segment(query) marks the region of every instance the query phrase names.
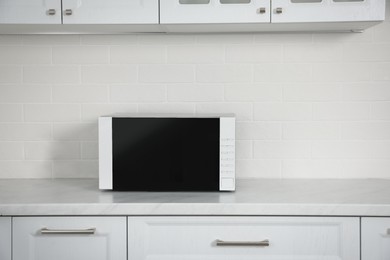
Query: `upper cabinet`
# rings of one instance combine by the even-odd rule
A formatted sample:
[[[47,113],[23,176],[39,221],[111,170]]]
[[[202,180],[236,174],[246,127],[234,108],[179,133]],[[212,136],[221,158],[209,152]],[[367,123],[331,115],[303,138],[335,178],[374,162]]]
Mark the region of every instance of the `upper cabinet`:
[[[339,22],[362,21],[377,21],[384,20],[385,8],[385,1],[379,0],[272,0],[272,17],[271,21],[274,23],[321,22]]]
[[[360,21],[377,21],[384,20],[385,8],[385,0],[160,0],[160,24],[195,24],[236,23],[289,23],[312,22],[337,22]]]
[[[61,0],[0,0],[0,23],[3,24],[61,24]]]
[[[158,0],[109,0],[111,1],[103,0],[62,0],[63,10],[63,23],[66,24],[158,24],[158,12],[159,14],[158,5]],[[11,1],[13,0],[6,0]]]
[[[0,0],[0,24],[92,24],[158,24],[159,11],[158,8],[158,0],[111,0],[109,1],[101,0],[12,0]]]
[[[185,33],[200,32],[266,32],[289,31],[361,31],[385,20],[385,6],[386,0],[109,0],[0,0],[0,34],[47,33],[106,33],[110,34],[121,33],[148,32],[181,32]]]
[[[270,23],[270,0],[160,0],[160,24],[187,24],[196,23],[200,24],[225,23]]]

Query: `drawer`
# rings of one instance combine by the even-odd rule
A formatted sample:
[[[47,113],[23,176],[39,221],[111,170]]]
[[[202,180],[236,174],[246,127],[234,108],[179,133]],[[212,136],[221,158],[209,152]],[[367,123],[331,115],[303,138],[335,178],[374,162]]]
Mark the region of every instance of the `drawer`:
[[[128,224],[128,252],[129,260],[256,260],[285,260],[289,259],[300,260],[359,260],[359,218],[307,217],[129,217]]]
[[[362,260],[386,260],[390,259],[390,218],[376,218],[366,217],[362,219],[361,227],[362,229],[361,237],[362,235]]]
[[[13,220],[13,260],[84,260],[88,259],[99,260],[126,260],[126,217],[15,217]]]

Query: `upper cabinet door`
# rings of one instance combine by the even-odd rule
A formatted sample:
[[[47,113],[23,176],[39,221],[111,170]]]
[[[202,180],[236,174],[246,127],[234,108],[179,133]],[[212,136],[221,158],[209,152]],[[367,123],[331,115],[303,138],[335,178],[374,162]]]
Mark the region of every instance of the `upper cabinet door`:
[[[385,0],[272,0],[272,15],[271,22],[276,23],[303,22],[337,22],[360,21],[379,21],[384,20],[385,8]]]
[[[61,0],[0,0],[0,23],[3,24],[61,24]]]
[[[197,24],[220,23],[270,23],[270,0],[160,0],[160,24]]]
[[[111,1],[103,0],[63,0],[63,23],[66,24],[158,24],[158,0],[109,0]]]

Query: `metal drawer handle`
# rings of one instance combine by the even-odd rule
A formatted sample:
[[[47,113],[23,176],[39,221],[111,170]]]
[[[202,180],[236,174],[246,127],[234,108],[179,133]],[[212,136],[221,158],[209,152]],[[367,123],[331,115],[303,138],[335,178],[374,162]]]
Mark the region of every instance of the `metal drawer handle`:
[[[47,11],[47,15],[52,16],[56,14],[56,10],[54,9],[48,9]]]
[[[219,246],[251,246],[266,247],[270,246],[270,243],[268,239],[261,241],[225,241],[217,239],[216,241],[216,245]]]
[[[80,229],[54,229],[42,228],[40,231],[40,233],[45,235],[58,234],[68,235],[79,234],[93,234],[96,232],[96,228]]]
[[[258,13],[261,14],[265,14],[266,12],[266,8],[264,7],[262,7],[258,9]]]
[[[275,9],[276,14],[282,14],[283,12],[283,8],[279,7]]]
[[[73,13],[72,9],[66,9],[64,12],[65,15],[69,16],[73,14]]]

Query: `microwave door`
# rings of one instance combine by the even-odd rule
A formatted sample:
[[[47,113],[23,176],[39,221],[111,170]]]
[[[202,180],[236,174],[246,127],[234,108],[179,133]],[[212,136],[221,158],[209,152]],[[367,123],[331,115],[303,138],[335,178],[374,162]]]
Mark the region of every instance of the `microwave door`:
[[[219,141],[220,127],[219,118],[112,118],[113,190],[148,191],[219,191]]]

